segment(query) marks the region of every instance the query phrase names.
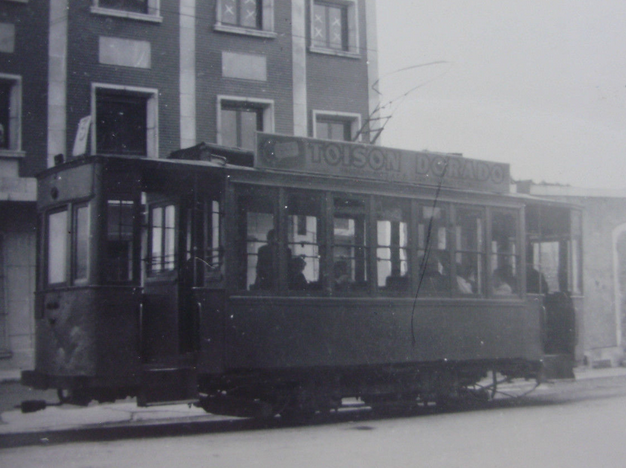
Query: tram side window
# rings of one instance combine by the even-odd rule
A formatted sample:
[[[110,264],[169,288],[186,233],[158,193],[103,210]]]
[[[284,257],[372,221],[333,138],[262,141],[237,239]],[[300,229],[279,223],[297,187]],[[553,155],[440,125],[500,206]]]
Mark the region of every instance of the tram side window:
[[[63,210],[49,213],[47,219],[47,280],[48,284],[58,284],[65,283],[67,279],[67,262],[68,222],[68,213],[67,208]]]
[[[455,236],[455,263],[456,285],[457,291],[462,294],[480,294],[483,292],[484,270],[484,216],[482,210],[463,208],[457,208],[456,213],[454,232]]]
[[[448,236],[448,211],[446,206],[423,206],[420,210],[420,216],[418,224],[418,255],[420,266],[420,273],[418,285],[418,295],[442,295],[447,293],[451,290],[450,275],[450,255]]]
[[[107,282],[125,282],[133,280],[134,224],[135,212],[135,206],[132,201],[119,199],[110,199],[107,203],[107,248],[105,260],[105,278]]]
[[[410,284],[408,270],[408,243],[409,239],[408,226],[409,215],[410,211],[409,204],[399,200],[387,199],[378,199],[376,203],[376,231],[377,247],[376,251],[377,267],[377,284],[380,291],[398,291],[405,292],[409,290]]]
[[[490,261],[491,285],[491,291],[494,296],[508,296],[519,293],[519,276],[518,219],[517,212],[508,210],[494,210],[492,214]]]
[[[323,236],[322,221],[322,207],[321,196],[314,194],[295,193],[287,195],[287,229],[288,265],[288,289],[293,290],[318,290],[322,288],[321,279],[321,252],[323,248],[321,244]]]
[[[150,249],[149,270],[151,274],[156,274],[174,270],[175,266],[176,244],[176,207],[172,204],[152,207],[150,213]]]
[[[368,258],[369,248],[367,240],[368,226],[366,205],[363,200],[340,198],[335,198],[334,203],[335,212],[333,222],[333,287],[335,291],[368,291]]]
[[[250,190],[239,195],[238,199],[240,240],[239,248],[240,260],[239,288],[249,290],[274,290],[278,285],[278,249],[279,241],[275,224],[275,204],[276,197],[274,192]]]
[[[88,273],[89,239],[89,209],[87,204],[74,207],[73,232],[73,236],[72,262],[73,280],[78,281],[86,280]]]

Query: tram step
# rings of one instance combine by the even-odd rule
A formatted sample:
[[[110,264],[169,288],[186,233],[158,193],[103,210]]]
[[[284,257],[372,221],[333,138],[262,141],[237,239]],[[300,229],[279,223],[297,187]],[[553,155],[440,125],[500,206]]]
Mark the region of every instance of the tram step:
[[[568,354],[555,354],[551,355],[544,355],[542,359],[542,371],[539,381],[546,381],[556,379],[574,379],[575,377],[573,370],[574,364],[572,356]]]
[[[197,379],[196,369],[191,367],[179,367],[157,368],[151,367],[143,369],[141,383],[141,389],[138,399],[138,406],[151,406],[184,402],[198,402]]]

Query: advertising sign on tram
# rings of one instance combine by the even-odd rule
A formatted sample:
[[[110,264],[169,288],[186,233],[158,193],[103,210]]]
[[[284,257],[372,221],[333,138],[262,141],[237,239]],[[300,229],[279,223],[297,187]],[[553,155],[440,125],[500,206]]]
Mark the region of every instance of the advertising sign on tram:
[[[354,177],[393,182],[401,182],[415,184],[440,185],[447,187],[481,190],[502,193],[509,193],[510,177],[509,164],[470,159],[453,154],[410,151],[363,144],[262,133],[258,133],[255,167],[260,168],[314,173],[347,177]]]

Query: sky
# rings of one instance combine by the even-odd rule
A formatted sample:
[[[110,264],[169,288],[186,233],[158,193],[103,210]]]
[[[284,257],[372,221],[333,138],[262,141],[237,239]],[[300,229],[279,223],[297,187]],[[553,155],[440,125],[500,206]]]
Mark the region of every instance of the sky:
[[[626,189],[626,0],[439,0],[435,1],[377,0],[378,50],[381,98],[385,115],[392,115],[382,134],[382,145],[407,149],[462,153],[465,157],[510,163],[513,179],[562,184],[585,188]]]

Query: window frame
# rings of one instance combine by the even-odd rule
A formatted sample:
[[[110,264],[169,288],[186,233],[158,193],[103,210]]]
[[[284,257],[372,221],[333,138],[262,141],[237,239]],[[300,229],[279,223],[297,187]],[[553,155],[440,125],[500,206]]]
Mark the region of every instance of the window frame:
[[[254,28],[227,23],[223,21],[224,0],[217,0],[215,3],[215,12],[216,20],[213,26],[214,31],[269,39],[276,38],[277,34],[274,30],[274,0],[258,0],[261,19],[260,28]]]
[[[90,277],[91,263],[91,237],[92,233],[91,218],[91,209],[89,201],[80,203],[73,203],[71,209],[71,222],[72,226],[70,248],[70,252],[71,280],[72,284],[78,284],[87,283]],[[80,277],[78,275],[79,245],[80,240],[79,237],[78,214],[80,209],[87,209],[86,237],[81,241],[85,243],[86,250],[84,254],[85,258],[85,275]]]
[[[257,108],[261,110],[262,116],[263,132],[274,133],[274,101],[272,100],[223,95],[217,95],[217,144],[224,145],[224,133],[223,110],[223,105],[235,107],[239,106],[244,107]],[[256,151],[256,144],[252,150]]]
[[[47,288],[64,287],[70,283],[71,274],[69,270],[70,259],[69,256],[72,250],[70,245],[73,237],[73,232],[69,231],[73,211],[71,204],[64,204],[45,211],[44,216],[45,229],[44,234],[45,260],[44,265],[44,283]],[[52,216],[60,213],[65,213],[65,233],[63,239],[63,255],[59,255],[58,259],[62,262],[63,273],[62,281],[51,282],[51,253],[53,249],[51,247],[51,234],[50,230],[51,224],[50,220]],[[56,241],[55,245],[60,244]]]
[[[358,0],[311,0],[309,11],[309,51],[313,53],[323,54],[356,59],[361,58],[359,42],[359,13]],[[315,10],[316,5],[335,6],[346,10],[346,24],[341,27],[345,30],[346,37],[341,39],[346,42],[346,48],[339,49],[326,46],[316,45],[313,38],[314,32]]]
[[[318,134],[318,130],[317,125],[319,120],[335,121],[350,124],[351,140],[336,140],[339,141],[347,141],[352,142],[361,141],[363,137],[361,134],[358,139],[354,140],[362,126],[361,121],[363,116],[359,113],[343,112],[332,111],[312,110],[312,122],[313,138],[321,138]]]
[[[488,259],[487,246],[487,210],[485,206],[481,205],[469,205],[454,203],[452,205],[452,213],[453,219],[451,226],[453,238],[451,242],[454,253],[454,260],[451,264],[451,270],[453,275],[456,279],[456,283],[452,280],[452,288],[458,296],[467,297],[485,297],[487,281],[487,276],[491,274],[487,272],[487,263]],[[479,213],[476,219],[480,221],[481,236],[476,236],[478,245],[473,248],[464,249],[460,249],[458,244],[459,240],[459,213],[464,211],[467,213]],[[458,270],[459,260],[459,255],[475,255],[478,259],[478,271],[475,272],[476,278],[475,285],[478,285],[477,290],[467,293],[460,291],[459,281],[459,277],[468,280]]]
[[[123,18],[144,21],[161,23],[163,20],[161,13],[160,4],[161,0],[147,0],[148,11],[147,13],[135,12],[127,10],[100,5],[101,0],[94,0],[90,8],[90,12],[93,14]]]
[[[180,250],[179,240],[180,204],[170,200],[159,202],[148,205],[148,232],[146,261],[147,269],[147,276],[151,278],[166,276],[170,275],[177,271],[179,263],[179,248]],[[160,251],[159,255],[154,255],[154,241],[153,237],[154,219],[154,211],[158,209],[162,210],[161,217],[161,223]],[[166,234],[169,228],[172,232],[173,236],[172,243],[171,260],[167,260],[168,255],[168,237]],[[167,207],[173,207],[173,226],[167,227]],[[155,269],[154,264],[155,257],[159,259],[159,268]]]
[[[373,296],[376,288],[376,258],[375,253],[376,243],[374,238],[375,224],[372,215],[372,196],[358,193],[347,193],[333,190],[330,195],[329,205],[328,232],[329,238],[327,242],[328,248],[329,277],[331,282],[331,290],[333,295],[342,296]],[[343,218],[348,219],[361,220],[364,224],[362,240],[361,244],[337,241],[335,220]],[[354,271],[350,270],[350,285],[344,289],[339,288],[335,277],[337,273],[336,265],[340,263],[336,261],[335,249],[346,247],[354,249],[352,260],[354,264]],[[363,205],[354,207],[347,206],[339,208],[335,204],[341,200]],[[356,272],[362,273],[363,278],[356,278]],[[355,238],[357,237],[357,226],[354,222]],[[359,262],[364,264],[359,266]]]
[[[97,154],[98,130],[97,112],[98,98],[99,93],[108,94],[106,93],[142,97],[146,99],[146,155],[136,155],[137,157],[158,158],[159,142],[158,93],[158,89],[99,83],[92,83],[91,94],[91,115],[93,124],[91,134],[91,155]]]
[[[526,291],[523,267],[525,266],[526,260],[522,256],[522,222],[520,209],[516,207],[490,206],[487,213],[487,235],[486,270],[487,278],[485,283],[487,290],[487,297],[503,300],[517,299],[524,295]],[[502,214],[511,214],[515,219],[515,241],[510,252],[493,252],[494,242],[494,218],[497,213]],[[495,284],[494,281],[495,273],[502,258],[511,258],[515,260],[516,268],[511,279],[515,281],[515,285],[509,285],[513,291],[509,294],[497,294],[494,288]],[[495,259],[496,268],[493,268]]]
[[[0,81],[7,83],[10,86],[8,107],[7,111],[8,115],[8,127],[5,131],[5,135],[8,139],[8,143],[7,148],[0,148],[0,156],[5,157],[22,157],[26,155],[22,148],[22,118],[23,108],[22,91],[23,87],[22,82],[22,77],[18,75],[0,73]]]
[[[413,262],[415,243],[413,229],[413,200],[395,196],[385,195],[378,195],[374,197],[374,206],[372,213],[372,236],[373,240],[372,247],[376,262],[374,266],[376,296],[408,296],[412,295],[414,275]],[[394,239],[390,236],[389,245],[379,244],[379,222],[394,222],[388,217],[382,216],[384,207],[395,201],[402,214],[401,219],[398,223],[398,241],[401,234],[400,224],[404,223],[406,227],[406,237],[404,245],[394,243]],[[389,261],[390,267],[390,273],[385,279],[385,286],[380,285],[380,261]],[[394,256],[402,273],[401,264],[405,263],[406,273],[398,275],[394,274]],[[379,250],[389,250],[390,258],[388,259],[379,257]],[[402,284],[398,279],[405,279],[406,284]],[[402,259],[401,251],[405,251],[405,258]],[[393,283],[389,284],[389,278],[395,279]],[[391,226],[390,235],[396,229]]]

